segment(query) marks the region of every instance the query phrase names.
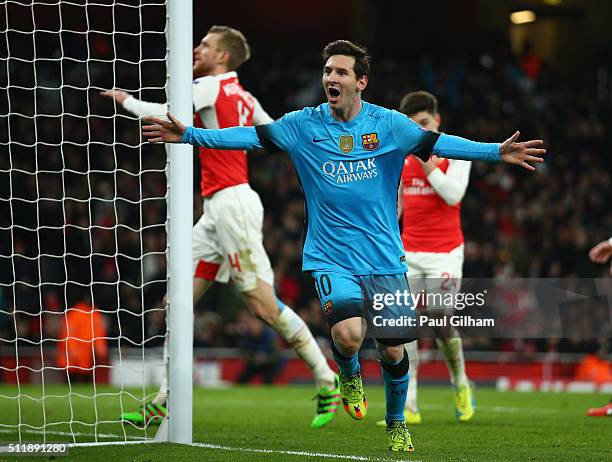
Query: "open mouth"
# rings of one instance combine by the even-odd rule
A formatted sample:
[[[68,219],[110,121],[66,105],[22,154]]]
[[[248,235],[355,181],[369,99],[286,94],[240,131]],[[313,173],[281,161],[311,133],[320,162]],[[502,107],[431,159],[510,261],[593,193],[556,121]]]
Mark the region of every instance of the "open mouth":
[[[329,99],[330,103],[336,103],[338,100],[340,95],[340,91],[336,88],[331,88],[331,86],[328,90],[329,95]]]

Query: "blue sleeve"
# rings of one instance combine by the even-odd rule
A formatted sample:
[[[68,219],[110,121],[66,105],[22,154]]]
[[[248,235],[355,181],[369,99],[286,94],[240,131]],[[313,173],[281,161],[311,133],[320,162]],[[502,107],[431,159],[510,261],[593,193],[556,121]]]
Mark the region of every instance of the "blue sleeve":
[[[305,110],[301,110],[288,113],[281,118],[272,123],[256,126],[257,134],[263,146],[271,153],[279,151],[290,152],[294,149],[299,139],[301,122]]]
[[[181,139],[181,143],[188,143],[197,146],[202,146],[207,148],[232,150],[234,149],[247,150],[264,147],[261,142],[254,127],[234,127],[222,129],[206,129],[196,128],[188,126]]]
[[[453,135],[441,134],[433,147],[432,153],[439,156],[453,159],[468,160],[500,161],[500,143],[485,143],[473,141]]]
[[[440,135],[437,133],[430,131],[424,129],[405,115],[396,111],[391,111],[391,117],[390,121],[391,127],[391,131],[395,139],[396,143],[404,156],[407,153],[413,154],[425,161],[429,159],[434,146]]]

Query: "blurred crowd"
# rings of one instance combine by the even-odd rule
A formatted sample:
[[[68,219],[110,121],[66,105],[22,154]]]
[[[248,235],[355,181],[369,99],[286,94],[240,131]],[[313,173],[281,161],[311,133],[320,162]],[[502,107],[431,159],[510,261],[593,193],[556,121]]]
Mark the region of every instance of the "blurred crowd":
[[[139,123],[98,95],[99,90],[116,87],[131,91],[143,100],[164,101],[165,70],[162,62],[147,62],[141,68],[127,43],[125,61],[116,67],[110,62],[64,62],[61,74],[49,63],[47,87],[60,87],[59,74],[64,78],[62,89],[33,91],[14,88],[0,95],[0,142],[11,143],[10,153],[0,157],[0,338],[11,339],[17,330],[21,342],[58,338],[54,313],[61,314],[66,306],[88,299],[105,315],[111,346],[160,345],[166,328],[161,302],[165,287],[165,155],[163,147],[140,146]],[[406,57],[400,49],[375,55],[369,85],[363,96],[367,101],[394,109],[407,91],[428,90],[439,98],[443,131],[483,141],[502,141],[518,129],[523,139],[543,138],[548,150],[545,163],[534,174],[511,166],[475,162],[462,210],[465,243],[464,278],[570,278],[609,277],[608,266],[591,264],[587,256],[590,246],[612,235],[611,181],[612,161],[606,150],[612,144],[610,87],[598,85],[591,73],[585,73],[583,81],[563,81],[526,43],[522,53],[513,53],[505,40],[495,40],[470,54],[450,56],[436,52]],[[329,334],[310,277],[300,271],[304,210],[300,186],[288,156],[253,152],[249,157],[251,186],[260,194],[266,211],[263,235],[274,268],[278,296],[303,317],[322,342]],[[241,81],[273,116],[322,101],[320,51],[290,44],[270,47],[255,42],[251,60],[240,69]],[[238,338],[236,325],[244,309],[231,286],[212,289],[195,309],[195,345],[205,347],[235,346]],[[610,348],[604,335],[600,340],[517,340],[465,339],[466,348],[518,351],[604,351]],[[29,87],[41,83],[30,63],[12,62],[2,85]],[[201,214],[198,159],[195,155],[194,220]],[[111,48],[101,43],[87,51],[99,54],[100,59],[113,59]],[[50,42],[47,53],[56,57],[58,51]]]

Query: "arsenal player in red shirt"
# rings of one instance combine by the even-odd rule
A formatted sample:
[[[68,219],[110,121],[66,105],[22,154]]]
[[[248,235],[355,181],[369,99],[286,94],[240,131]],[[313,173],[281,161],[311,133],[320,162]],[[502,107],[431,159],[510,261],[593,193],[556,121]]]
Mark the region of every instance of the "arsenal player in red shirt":
[[[200,148],[202,175],[201,183],[204,213],[193,229],[194,305],[215,281],[226,282],[231,279],[238,288],[251,312],[276,330],[308,365],[313,374],[318,390],[317,412],[310,426],[317,428],[326,425],[334,418],[340,399],[336,377],[305,323],[295,312],[276,297],[273,287],[274,276],[268,256],[264,248],[262,235],[263,207],[258,194],[250,188],[248,181],[246,152]],[[193,99],[196,126],[212,129],[271,123],[273,119],[265,112],[255,97],[243,88],[235,70],[250,57],[250,50],[244,35],[238,30],[225,26],[213,26],[193,51],[194,63]],[[168,105],[140,101],[123,91],[111,90],[101,94],[112,98],[126,110],[138,116],[165,116]],[[147,412],[161,412],[167,397],[167,385],[165,377],[158,395],[139,412],[123,414],[122,419],[140,425],[148,425]]]
[[[599,243],[589,251],[589,257],[593,262],[602,264],[607,262],[612,256],[612,236],[610,238]],[[591,408],[587,411],[587,415],[592,416],[608,416],[612,417],[612,398],[608,404],[599,408]],[[612,263],[611,261],[610,270],[609,270],[612,275]]]
[[[433,155],[426,163],[414,156],[406,156],[400,189],[402,216],[402,239],[406,253],[410,290],[415,293],[423,290],[429,293],[456,294],[460,288],[464,255],[464,243],[460,215],[461,201],[467,189],[471,165],[470,161],[439,158]],[[454,389],[456,416],[459,421],[469,421],[474,413],[474,405],[471,387],[466,374],[461,337],[454,327],[434,328],[437,346],[446,360]],[[424,128],[438,132],[441,122],[435,96],[427,92],[419,91],[404,95],[399,110]],[[409,360],[409,382],[405,413],[406,424],[419,424],[422,420],[417,403],[418,350],[417,341],[406,344]],[[441,316],[451,314],[447,306],[423,306],[429,316]]]

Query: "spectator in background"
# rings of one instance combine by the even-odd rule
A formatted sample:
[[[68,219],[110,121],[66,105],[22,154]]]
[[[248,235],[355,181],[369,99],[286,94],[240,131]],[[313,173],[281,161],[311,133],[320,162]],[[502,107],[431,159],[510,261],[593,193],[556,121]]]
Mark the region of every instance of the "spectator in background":
[[[520,67],[526,78],[533,82],[537,81],[539,77],[542,65],[542,61],[539,55],[535,52],[533,42],[527,39],[523,44],[522,52],[520,56]]]
[[[108,362],[108,352],[105,321],[102,315],[89,302],[79,302],[72,308],[66,310],[64,321],[60,329],[59,342],[57,343],[56,360],[58,367],[66,369],[67,375],[70,382],[88,382],[93,379],[93,366]]]
[[[211,311],[206,311],[202,313],[196,313],[194,319],[194,347],[204,348],[218,347],[218,342],[222,332],[223,318],[218,313]]]
[[[267,384],[272,383],[274,379],[280,372],[283,365],[283,361],[280,355],[277,337],[272,329],[266,326],[258,319],[248,315],[245,311],[240,314],[240,324],[242,324],[243,333],[239,341],[240,348],[246,363],[245,367],[238,377],[238,382],[243,384],[248,382],[256,376],[261,375],[263,382]]]
[[[585,355],[577,368],[574,379],[578,381],[591,382],[602,384],[612,382],[612,367],[608,359],[608,355],[605,349],[605,343],[602,341],[598,346],[597,350]]]

